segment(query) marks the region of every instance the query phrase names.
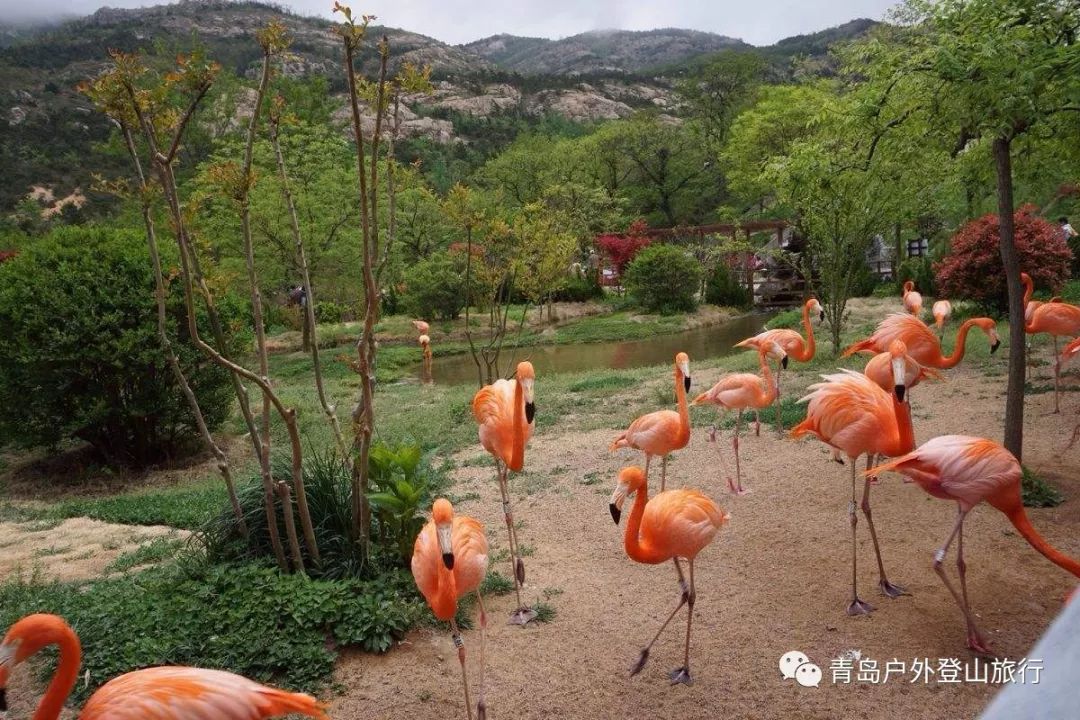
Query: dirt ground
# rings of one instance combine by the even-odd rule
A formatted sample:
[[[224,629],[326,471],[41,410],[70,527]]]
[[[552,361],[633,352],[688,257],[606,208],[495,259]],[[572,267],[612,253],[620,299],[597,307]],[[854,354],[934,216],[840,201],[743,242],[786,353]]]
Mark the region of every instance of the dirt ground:
[[[860,595],[878,607],[870,616],[850,618],[845,613],[850,588],[849,470],[832,463],[824,446],[816,440],[779,439],[768,429],[742,443],[744,482],[754,492],[741,498],[728,495],[713,446],[696,427],[690,443],[669,465],[669,485],[701,488],[731,512],[732,519],[696,563],[697,596],[691,657],[694,685],[669,686],[667,672],[680,665],[685,614],[680,615],[654,648],[648,665],[636,678],[627,677],[629,667],[678,598],[672,565],[646,566],[629,561],[622,548],[623,527],[614,527],[607,508],[618,467],[641,459],[630,451],[607,452],[614,431],[539,436],[529,444],[525,475],[512,481],[520,542],[536,550],[526,561],[528,601],[545,600],[558,611],[553,623],[522,628],[505,625],[514,595],[490,599],[487,674],[488,718],[828,718],[974,718],[998,690],[994,685],[910,682],[915,658],[970,660],[960,612],[932,569],[933,555],[951,529],[956,509],[890,474],[873,493],[874,514],[890,579],[907,587],[913,595],[893,600],[879,594],[872,547],[862,515],[858,526]],[[1058,612],[1076,580],[1033,550],[997,511],[984,504],[966,521],[965,546],[971,602],[986,637],[1000,656],[1020,660]],[[402,718],[464,715],[456,655],[446,634],[418,629],[388,655],[346,654],[335,676],[346,692],[330,701],[334,718]],[[1080,448],[1061,454],[1077,408],[1068,394],[1063,416],[1050,416],[1052,394],[1028,396],[1025,463],[1068,495],[1068,501],[1055,509],[1028,510],[1034,525],[1052,544],[1074,557],[1080,556],[1080,481],[1073,470]],[[947,381],[913,390],[917,441],[952,432],[1001,438],[1004,378],[961,367]],[[468,498],[456,510],[483,520],[494,555],[507,546],[492,467],[473,465],[459,469],[454,494]],[[907,673],[884,684],[832,682],[831,660],[854,648],[883,667],[889,659],[904,661]],[[802,651],[823,670],[821,686],[807,689],[779,677],[778,658],[790,649]],[[475,660],[480,639],[476,630],[464,633],[471,660]],[[708,387],[719,372],[695,375],[695,389]],[[509,561],[499,558],[492,566],[508,574]],[[728,435],[719,446],[731,464]],[[481,457],[479,450],[462,454],[462,460]],[[955,573],[954,553],[945,566]]]

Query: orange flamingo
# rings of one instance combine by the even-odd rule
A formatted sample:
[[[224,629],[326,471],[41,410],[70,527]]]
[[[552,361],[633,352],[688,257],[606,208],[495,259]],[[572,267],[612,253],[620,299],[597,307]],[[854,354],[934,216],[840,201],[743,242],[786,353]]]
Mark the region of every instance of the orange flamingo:
[[[430,336],[423,334],[418,337],[418,342],[422,349],[423,361],[423,376],[424,382],[432,382],[432,351],[430,345]]]
[[[762,346],[758,351],[761,375],[749,373],[733,373],[722,376],[714,386],[694,399],[692,404],[697,405],[709,403],[717,405],[723,412],[733,409],[737,410],[736,424],[732,442],[736,465],[736,483],[728,476],[727,481],[732,493],[740,496],[750,492],[741,485],[741,467],[739,449],[739,435],[741,428],[741,419],[744,410],[766,408],[774,401],[777,390],[767,361],[768,349]],[[781,357],[787,357],[782,348],[774,342],[773,353]],[[710,431],[710,440],[715,440],[715,431]]]
[[[1025,326],[1025,331],[1030,334],[1049,333],[1053,337],[1055,362],[1054,367],[1054,413],[1060,412],[1060,373],[1061,365],[1058,355],[1058,336],[1073,337],[1080,335],[1080,307],[1062,302],[1047,302],[1035,308]]]
[[[895,385],[892,367],[892,362],[896,357],[894,353],[896,343],[889,352],[876,354],[868,361],[862,373],[887,392],[892,391]],[[935,369],[922,366],[909,355],[905,353],[901,358],[904,364],[904,385],[909,390],[913,388],[928,378],[941,379],[942,375]]]
[[[944,330],[944,326],[946,322],[952,314],[952,306],[950,300],[937,300],[932,307],[932,313],[939,338],[943,337]]]
[[[778,361],[776,380],[776,417],[777,431],[782,434],[782,409],[779,402],[781,390],[780,385],[782,369],[786,369],[789,357],[799,362],[808,362],[814,358],[816,346],[810,314],[815,313],[822,322],[825,317],[824,309],[816,298],[811,297],[803,305],[802,322],[806,335],[806,340],[796,331],[784,328],[765,331],[757,335],[739,342],[734,346],[759,349],[766,348],[771,356]],[[773,342],[780,346],[786,355],[777,354],[773,349]],[[760,434],[760,424],[755,410],[756,434]]]
[[[411,322],[414,327],[417,331],[419,335],[428,335],[430,330],[430,325],[426,321],[420,320],[412,320]]]
[[[524,464],[524,448],[533,431],[535,415],[534,390],[535,373],[531,362],[523,361],[517,365],[515,380],[501,379],[480,389],[473,398],[472,410],[479,427],[479,438],[482,445],[495,459],[509,541],[510,559],[512,563],[518,607],[511,615],[510,623],[524,625],[536,617],[536,612],[522,604],[521,587],[525,579],[525,568],[519,552],[508,490],[508,471],[521,472]]]
[[[681,351],[674,357],[674,382],[678,411],[662,410],[643,415],[634,420],[627,429],[614,440],[610,447],[611,452],[625,446],[643,451],[645,455],[645,473],[647,477],[652,456],[660,456],[662,460],[661,488],[663,492],[666,482],[666,463],[667,455],[676,450],[684,448],[688,444],[691,430],[686,395],[691,386],[688,355]]]
[[[894,313],[882,320],[871,337],[851,345],[842,353],[843,358],[858,352],[884,353],[888,351],[893,341],[900,340],[906,345],[907,353],[920,365],[941,369],[953,368],[961,361],[965,353],[966,339],[972,327],[978,327],[986,334],[991,344],[990,351],[995,352],[1001,344],[996,331],[996,323],[993,319],[984,317],[967,319],[959,328],[953,353],[948,357],[942,354],[940,341],[924,322],[913,316],[901,313]]]
[[[1080,338],[1076,338],[1066,345],[1061,355],[1057,361],[1057,372],[1060,372],[1060,368],[1066,363],[1072,360],[1080,351]],[[1080,437],[1080,423],[1074,429],[1070,440],[1066,448],[1071,448],[1076,442],[1078,437]]]
[[[873,610],[873,606],[860,599],[857,592],[856,497],[856,458],[865,453],[869,459],[874,455],[895,456],[909,451],[915,446],[909,404],[905,399],[905,370],[903,357],[907,352],[901,341],[894,341],[891,354],[894,388],[892,393],[887,393],[865,375],[849,370],[836,374],[823,376],[826,382],[811,385],[809,394],[799,402],[809,401],[806,419],[792,430],[794,438],[812,433],[835,450],[847,455],[851,464],[852,494],[849,511],[852,540],[852,599],[847,609],[848,615],[865,614]],[[891,599],[906,593],[904,589],[889,582],[885,572],[870,506],[871,476],[865,478],[861,507],[868,524],[879,568],[879,588]]]
[[[917,317],[921,314],[922,306],[922,297],[920,293],[915,290],[915,285],[912,280],[908,280],[903,284],[902,300],[905,310],[913,316]]]
[[[326,720],[325,707],[309,695],[278,690],[225,671],[175,666],[137,670],[111,680],[97,690],[84,706],[78,717],[82,720],[189,720],[193,718],[216,718],[222,720],[252,720],[284,716],[293,713]],[[0,716],[6,715],[6,689],[10,670],[47,646],[56,645],[59,650],[58,667],[33,716],[33,720],[57,720],[78,678],[81,655],[80,639],[63,618],[49,614],[31,614],[11,625],[0,646]]]
[[[1025,309],[1025,324],[1031,321],[1032,315],[1037,308],[1045,304],[1044,302],[1032,299],[1034,288],[1032,279],[1028,273],[1022,271],[1021,278],[1024,288],[1023,300]],[[1062,301],[1061,296],[1055,296],[1046,302],[1057,303]]]
[[[681,594],[678,604],[645,648],[630,672],[631,677],[641,671],[647,662],[652,645],[685,603],[688,610],[683,666],[672,671],[669,676],[672,683],[692,684],[689,662],[690,634],[696,596],[694,578],[694,559],[700,551],[710,544],[718,531],[730,518],[729,514],[698,490],[682,489],[662,492],[649,500],[646,474],[637,465],[622,468],[609,508],[613,519],[618,526],[624,501],[630,494],[635,496],[624,538],[624,546],[628,556],[639,563],[659,564],[671,559],[677,569]],[[680,557],[687,560],[689,572],[689,585],[678,562]]]
[[[475,591],[478,600],[481,632],[480,669],[480,689],[476,713],[481,720],[486,717],[484,678],[484,652],[486,628],[486,616],[479,588],[487,572],[488,560],[488,545],[481,522],[470,517],[455,515],[451,503],[442,497],[434,502],[431,519],[422,529],[415,541],[411,567],[415,581],[437,619],[451,624],[453,643],[457,646],[468,716],[472,720],[472,708],[466,671],[466,651],[455,619],[459,598]]]
[[[1080,578],[1080,563],[1053,548],[1033,528],[1023,507],[1021,493],[1022,469],[1016,458],[1003,447],[987,439],[958,435],[949,435],[933,438],[914,450],[868,471],[874,473],[892,470],[902,473],[932,496],[957,502],[958,509],[957,520],[944,545],[934,554],[934,569],[964,614],[967,627],[967,646],[978,653],[989,653],[988,646],[978,631],[969,605],[965,578],[966,568],[963,556],[963,522],[968,512],[984,500],[1005,514],[1017,531],[1037,550],[1052,562]],[[944,572],[942,565],[953,539],[958,541],[957,563],[961,592],[957,593]]]

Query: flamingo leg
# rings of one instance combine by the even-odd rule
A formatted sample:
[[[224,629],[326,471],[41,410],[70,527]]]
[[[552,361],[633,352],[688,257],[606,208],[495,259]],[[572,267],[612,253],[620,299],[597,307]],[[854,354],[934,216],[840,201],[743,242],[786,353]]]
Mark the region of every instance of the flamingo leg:
[[[513,518],[508,487],[508,468],[497,460],[496,462],[499,474],[499,484],[502,497],[504,516],[508,531],[510,556],[518,606],[511,614],[510,624],[524,625],[536,617],[536,612],[524,605],[521,595],[521,587],[524,583],[525,575],[524,564],[519,552],[515,529],[513,523]]]
[[[760,414],[759,410],[755,409],[754,411],[755,421],[755,436],[760,437]]]
[[[479,609],[480,633],[479,687],[480,685],[477,707],[477,720],[486,720],[486,711],[485,692],[486,688],[485,679],[485,661],[487,618],[481,594],[478,589],[476,593]]]
[[[967,601],[965,574],[966,568],[962,556],[962,525],[967,512],[958,506],[958,516],[952,532],[943,547],[936,552],[934,558],[934,569],[964,614],[967,628],[967,647],[977,653],[987,654],[991,653],[987,644],[979,632]],[[960,539],[957,564],[963,595],[959,594],[947,577],[942,566],[944,559],[953,540],[959,535]]]
[[[662,466],[661,488],[661,492],[665,491],[666,479],[666,471],[667,455],[663,455],[661,460]]]
[[[1060,394],[1060,360],[1058,354],[1058,340],[1057,335],[1052,335],[1054,347],[1054,412],[1055,414],[1060,412],[1059,400]]]
[[[451,619],[452,637],[454,644],[457,648],[459,661],[461,667],[462,677],[466,706],[469,720],[473,719],[472,707],[470,697],[466,668],[466,653],[464,643],[455,619]]]
[[[651,456],[647,453],[645,455],[645,468],[644,473],[646,484],[648,483],[649,469],[651,460]]]
[[[862,498],[861,507],[867,522],[873,543],[879,570],[879,586],[884,595],[894,598],[910,594],[902,586],[894,585],[888,581],[884,567],[875,527],[873,522],[870,501],[872,478],[868,475],[864,481],[864,490]],[[867,470],[873,467],[874,455],[867,455]]]
[[[630,672],[631,677],[640,672],[648,661],[650,650],[660,635],[678,612],[689,600],[691,589],[686,581],[677,558],[673,558],[674,563],[679,577],[679,581],[681,592],[679,602],[669,615],[646,647],[643,648],[635,665],[631,667]]]
[[[733,437],[733,450],[735,455],[736,473],[736,483],[732,484],[730,480],[728,481],[729,487],[732,493],[739,496],[747,494],[749,491],[743,489],[741,482],[741,465],[739,445],[739,437],[741,430],[741,420],[743,409],[738,409],[737,414],[736,426]]]
[[[776,379],[776,396],[774,401],[776,405],[776,426],[778,436],[783,436],[782,409],[781,404],[781,382],[782,364],[778,363]]]
[[[684,662],[683,666],[674,670],[669,676],[672,684],[693,684],[689,664],[689,652],[693,612],[696,596],[693,559],[688,559],[690,584],[689,591],[684,597],[688,606],[688,612],[684,654]]]
[[[1074,427],[1073,433],[1069,442],[1065,449],[1071,449],[1076,442],[1080,434],[1080,423]]]
[[[847,615],[858,615],[867,614],[876,608],[860,599],[857,592],[857,544],[856,529],[857,525],[856,502],[856,458],[851,458],[850,464],[851,468],[852,494],[849,506],[849,513],[852,543],[852,599],[847,609]]]

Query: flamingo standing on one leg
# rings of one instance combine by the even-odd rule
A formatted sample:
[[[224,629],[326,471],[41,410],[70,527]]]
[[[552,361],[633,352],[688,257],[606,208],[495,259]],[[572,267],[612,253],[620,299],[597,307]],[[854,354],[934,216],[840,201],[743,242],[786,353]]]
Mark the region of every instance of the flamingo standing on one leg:
[[[1042,301],[1032,299],[1034,288],[1033,281],[1029,274],[1025,272],[1021,272],[1021,279],[1024,289],[1023,300],[1025,311],[1025,332],[1029,335],[1034,334],[1027,332],[1026,325],[1031,321],[1034,311],[1045,303]],[[1026,343],[1026,349],[1028,353],[1028,365],[1031,366],[1031,339],[1029,336]],[[1061,302],[1062,298],[1058,296],[1054,296],[1047,302]]]
[[[952,314],[952,306],[949,300],[937,300],[932,307],[932,313],[939,338],[943,337],[944,327],[946,322]]]
[[[780,383],[782,370],[787,367],[788,358],[792,358],[799,362],[809,362],[815,356],[816,346],[811,319],[811,313],[815,313],[822,322],[825,317],[824,309],[816,298],[811,297],[803,305],[802,322],[806,335],[806,340],[796,331],[784,328],[765,331],[739,342],[734,346],[759,349],[766,348],[771,356],[778,361],[776,380],[776,422],[778,434],[782,434],[782,409],[780,403]],[[755,434],[760,434],[760,424],[755,410]],[[773,349],[774,343],[783,349],[784,355],[776,353]]]
[[[662,492],[650,500],[648,494],[647,477],[638,466],[628,466],[620,471],[618,483],[610,502],[610,511],[613,519],[618,525],[624,500],[631,495],[635,497],[624,538],[624,546],[629,558],[641,563],[657,564],[673,560],[678,574],[681,594],[678,604],[640,655],[630,672],[631,676],[637,674],[647,662],[652,645],[684,604],[688,605],[688,612],[683,665],[668,675],[672,683],[692,684],[689,662],[690,633],[696,596],[694,580],[694,559],[699,552],[711,543],[717,532],[731,517],[714,502],[697,490],[683,489]],[[685,579],[679,560],[680,556],[688,561],[689,583]]]
[[[509,537],[509,547],[518,606],[511,616],[510,623],[524,625],[536,617],[536,612],[523,604],[521,597],[521,587],[526,577],[514,526],[508,487],[508,471],[521,472],[524,464],[524,447],[533,432],[535,414],[534,393],[535,374],[531,362],[523,361],[517,365],[515,380],[501,379],[480,389],[473,398],[472,407],[474,416],[479,426],[479,437],[482,445],[495,459],[505,519]]]
[[[659,455],[662,460],[662,471],[661,486],[662,492],[666,484],[666,456],[676,450],[684,448],[688,444],[691,430],[686,395],[691,386],[688,355],[681,351],[675,356],[674,367],[674,382],[678,411],[662,410],[643,415],[634,420],[627,429],[614,440],[610,447],[612,451],[626,446],[643,451],[645,455],[645,472],[647,476],[651,458]]]
[[[418,342],[422,349],[423,361],[423,380],[428,383],[432,382],[432,351],[430,345],[430,338],[427,334],[419,335]]]
[[[902,342],[896,341],[891,351],[894,388],[892,393],[887,393],[865,375],[849,370],[836,374],[823,376],[826,382],[810,385],[810,394],[799,401],[809,401],[806,419],[791,431],[794,437],[812,433],[834,449],[847,455],[851,463],[852,493],[849,511],[852,541],[852,599],[847,609],[849,615],[868,613],[875,608],[859,598],[857,591],[856,494],[856,460],[861,454],[895,456],[909,451],[915,446],[909,404],[905,399],[904,356],[906,352]],[[879,587],[886,596],[894,598],[907,593],[904,589],[889,582],[886,575],[870,507],[870,476],[865,479],[861,506],[869,527],[879,569]]]
[[[168,666],[137,670],[115,678],[98,689],[85,704],[78,717],[82,720],[190,720],[194,718],[213,718],[223,720],[251,720],[284,716],[292,713],[328,720],[324,706],[309,695],[278,690],[228,672],[188,667]],[[55,674],[33,716],[34,720],[57,720],[78,679],[81,660],[81,646],[75,631],[59,616],[47,614],[31,614],[14,623],[0,643],[0,716],[6,715],[6,691],[10,670],[47,646],[58,645],[59,659]]]
[[[915,290],[915,285],[912,280],[908,280],[903,284],[902,300],[905,310],[913,316],[917,317],[921,314],[922,306],[922,297],[920,293]]]
[[[1052,335],[1054,344],[1054,385],[1055,389],[1054,402],[1054,413],[1058,413],[1060,409],[1060,372],[1061,366],[1058,356],[1058,337],[1064,336],[1072,338],[1080,335],[1080,307],[1062,302],[1047,302],[1035,308],[1025,326],[1025,331],[1030,334],[1045,332]]]
[[[479,606],[481,633],[480,670],[480,689],[476,713],[481,720],[486,717],[484,678],[484,652],[486,628],[486,616],[479,588],[487,572],[488,560],[488,545],[482,524],[473,518],[454,514],[451,502],[441,498],[433,504],[432,519],[422,529],[415,541],[411,567],[415,582],[437,618],[450,624],[461,667],[466,707],[471,720],[472,712],[466,669],[466,651],[455,619],[459,598],[475,591]]]
[[[1057,372],[1060,372],[1060,368],[1079,354],[1080,354],[1080,338],[1076,338],[1066,345],[1061,355],[1057,360]],[[1070,440],[1066,448],[1071,448],[1076,442],[1078,437],[1080,437],[1080,423],[1074,429]]]
[[[967,646],[978,653],[990,653],[987,644],[977,629],[969,604],[965,578],[966,566],[963,556],[963,522],[968,512],[984,500],[1005,514],[1017,531],[1037,550],[1052,562],[1080,578],[1080,563],[1053,548],[1033,528],[1023,508],[1021,493],[1022,468],[1016,458],[1003,447],[987,439],[958,435],[935,437],[914,450],[868,471],[874,473],[891,470],[904,474],[932,496],[957,502],[958,509],[957,520],[943,547],[934,554],[934,569],[964,614],[967,627]],[[958,542],[957,564],[961,593],[957,592],[944,573],[942,564],[954,537]]]
[[[414,327],[417,331],[419,335],[428,335],[430,330],[430,325],[426,321],[420,320],[412,320],[411,322]]]
[[[736,483],[728,476],[727,481],[732,493],[741,496],[750,491],[744,489],[741,483],[741,469],[739,449],[739,435],[741,428],[741,419],[744,410],[766,408],[774,401],[777,391],[767,360],[768,349],[762,348],[758,350],[761,375],[749,373],[733,373],[722,376],[714,386],[694,399],[692,404],[697,405],[708,403],[717,405],[722,411],[737,410],[736,424],[732,441],[736,465]],[[773,352],[783,357],[785,352],[774,342]]]
[[[986,334],[991,344],[990,351],[995,352],[1001,344],[996,331],[996,323],[993,319],[984,317],[967,319],[959,328],[953,353],[949,356],[942,355],[940,340],[927,325],[917,318],[903,313],[893,313],[882,320],[871,337],[851,345],[842,353],[843,358],[855,353],[869,351],[876,354],[888,351],[895,340],[903,341],[910,356],[921,365],[941,369],[948,369],[956,366],[965,354],[966,340],[971,328],[978,327]]]

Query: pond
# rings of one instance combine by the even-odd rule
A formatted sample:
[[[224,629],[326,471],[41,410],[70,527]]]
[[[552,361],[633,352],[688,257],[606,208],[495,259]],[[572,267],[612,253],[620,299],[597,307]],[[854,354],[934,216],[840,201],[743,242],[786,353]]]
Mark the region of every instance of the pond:
[[[663,334],[647,339],[624,341],[525,347],[517,350],[510,348],[503,350],[503,357],[515,361],[526,359],[532,361],[538,375],[601,369],[623,369],[670,363],[678,351],[685,351],[692,360],[724,356],[743,351],[732,347],[735,343],[762,331],[766,322],[773,317],[775,313],[753,313],[737,317],[724,323],[675,333]],[[433,371],[435,382],[439,384],[475,384],[477,380],[476,366],[471,354],[466,353],[434,359]],[[418,379],[422,377],[422,366],[418,362],[409,373]]]

